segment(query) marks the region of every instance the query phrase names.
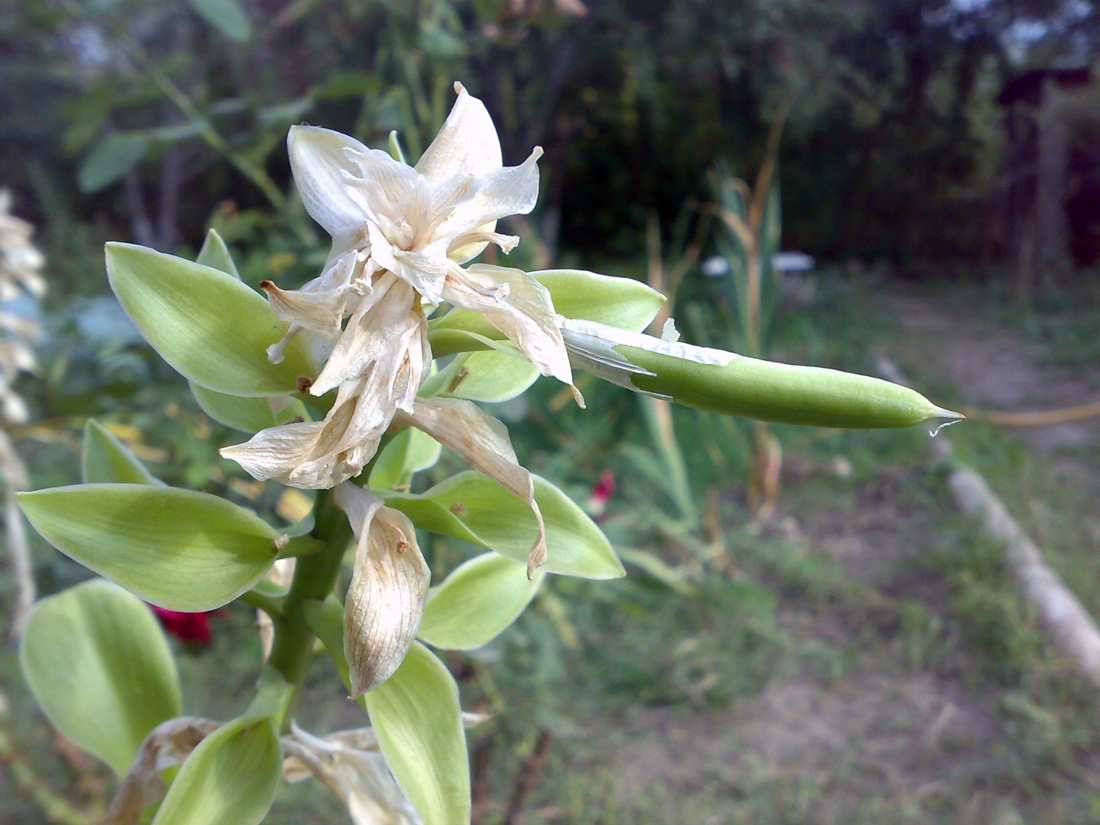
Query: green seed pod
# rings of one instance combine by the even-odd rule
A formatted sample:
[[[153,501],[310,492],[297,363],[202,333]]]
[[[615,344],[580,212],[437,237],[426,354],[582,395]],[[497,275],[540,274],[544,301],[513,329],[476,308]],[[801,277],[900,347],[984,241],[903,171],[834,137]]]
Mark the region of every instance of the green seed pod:
[[[775,422],[839,428],[879,428],[912,426],[934,418],[961,419],[962,415],[937,407],[914,390],[880,379],[823,368],[793,366],[754,359],[719,350],[694,346],[644,335],[628,333],[599,324],[566,320],[561,328],[574,365],[621,386],[665,398],[697,409]]]

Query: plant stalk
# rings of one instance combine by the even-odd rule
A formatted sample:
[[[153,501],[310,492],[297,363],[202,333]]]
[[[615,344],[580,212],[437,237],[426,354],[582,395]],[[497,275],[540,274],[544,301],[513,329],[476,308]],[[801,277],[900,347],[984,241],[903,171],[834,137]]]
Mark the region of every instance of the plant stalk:
[[[311,535],[325,545],[321,551],[298,559],[292,584],[283,606],[282,615],[272,616],[274,628],[274,641],[267,667],[277,673],[288,686],[283,702],[282,716],[284,729],[288,724],[314,655],[313,635],[305,618],[303,603],[307,601],[322,601],[333,591],[345,551],[352,536],[351,527],[345,515],[334,504],[330,490],[318,491],[316,509],[316,524]]]

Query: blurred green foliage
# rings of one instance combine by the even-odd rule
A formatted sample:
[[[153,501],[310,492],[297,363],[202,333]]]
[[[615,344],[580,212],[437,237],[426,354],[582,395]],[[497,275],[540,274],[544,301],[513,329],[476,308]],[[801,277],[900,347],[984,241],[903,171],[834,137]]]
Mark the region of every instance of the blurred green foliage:
[[[379,147],[396,128],[411,158],[417,158],[448,109],[453,81],[461,80],[486,101],[497,123],[509,163],[543,143],[543,201],[536,227],[550,253],[562,246],[620,257],[638,256],[653,209],[669,224],[688,198],[705,195],[705,170],[718,158],[735,158],[741,176],[759,167],[766,128],[785,99],[794,100],[781,154],[787,242],[823,256],[975,257],[999,244],[990,221],[973,219],[989,209],[1004,137],[997,97],[1008,78],[1028,66],[1093,56],[1098,15],[1092,4],[1007,0],[962,4],[941,0],[864,0],[833,4],[796,0],[684,0],[677,2],[546,0],[180,0],[154,4],[131,0],[22,0],[0,10],[0,181],[17,189],[22,213],[44,225],[52,279],[67,291],[96,292],[103,286],[88,249],[107,237],[136,241],[166,251],[197,246],[210,219],[237,227],[237,240],[263,238],[273,251],[315,239],[311,224],[291,197],[283,143],[288,125],[305,121],[338,129]]]

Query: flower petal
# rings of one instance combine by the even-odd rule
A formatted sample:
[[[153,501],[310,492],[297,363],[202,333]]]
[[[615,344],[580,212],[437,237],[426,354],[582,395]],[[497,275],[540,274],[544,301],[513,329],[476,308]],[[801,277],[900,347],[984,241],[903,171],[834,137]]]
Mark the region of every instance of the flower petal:
[[[356,173],[357,167],[348,157],[347,151],[368,151],[365,146],[353,138],[331,130],[307,126],[292,126],[288,136],[288,149],[293,175],[303,203],[308,213],[331,235],[335,236],[364,223],[362,206],[349,196],[344,177],[345,173]]]
[[[568,385],[573,385],[569,359],[549,292],[543,285],[522,270],[485,265],[475,265],[464,270],[457,266],[451,266],[443,293],[443,298],[458,307],[482,313],[489,322],[511,339],[525,356],[540,368],[543,374],[552,375]],[[582,407],[584,403],[575,392]]]
[[[366,148],[348,154],[347,160],[355,167],[343,176],[348,195],[358,204],[360,219],[369,219],[377,222],[387,218],[393,218],[396,210],[423,181],[413,168],[392,158],[387,152]]]
[[[309,292],[302,290],[283,290],[270,281],[260,281],[259,287],[264,291],[275,314],[281,319],[298,325],[330,341],[335,341],[340,337],[342,320],[348,297],[346,287],[322,292]]]
[[[391,773],[383,756],[377,752],[377,742],[373,730],[345,731],[320,738],[311,735],[292,724],[291,735],[283,739],[287,755],[284,765],[283,780],[291,782],[300,781],[311,774],[335,792],[347,806],[354,825],[424,825]],[[344,743],[348,733],[369,741],[369,747],[363,747],[358,742]]]
[[[417,544],[414,526],[404,514],[383,506],[382,499],[351,483],[345,483],[334,489],[334,500],[347,514],[357,540],[353,576],[345,601],[344,651],[350,672],[354,699],[385,681],[398,667],[415,639],[428,593],[430,573]]]
[[[482,101],[470,95],[459,82],[454,87],[458,97],[448,117],[436,137],[415,166],[416,171],[433,183],[441,181],[460,173],[479,175],[502,166],[502,152],[497,132],[490,116]]]
[[[423,360],[430,360],[430,350],[425,356],[419,355],[427,345],[426,317],[414,307],[415,295],[412,288],[397,279],[396,275],[388,274],[376,280],[370,294],[365,296],[351,317],[331,353],[322,372],[318,375],[310,390],[311,394],[318,396],[345,382],[362,376],[375,362],[385,359],[409,360],[415,374],[408,377],[414,391],[419,386]],[[385,370],[392,375],[397,375],[396,364]]]
[[[441,296],[449,265],[445,253],[434,255],[422,252],[409,252],[392,246],[379,227],[372,222],[369,226],[373,259],[378,265],[395,273],[410,286],[423,296],[428,303],[439,303]]]
[[[392,409],[377,409],[375,405],[362,402],[363,380],[341,387],[335,403],[324,421],[286,424],[261,431],[246,443],[224,448],[219,453],[224,457],[236,461],[252,476],[261,480],[272,479],[286,485],[304,489],[327,489],[358,474],[374,454],[393,414]]]
[[[439,236],[453,237],[489,224],[500,218],[512,215],[529,213],[537,203],[539,188],[539,173],[537,162],[544,152],[540,147],[535,147],[523,164],[513,167],[500,168],[487,172],[476,179],[474,188],[466,197],[455,203],[449,214],[439,224],[436,231]],[[437,213],[436,217],[444,217]]]
[[[547,558],[546,535],[542,515],[534,496],[534,486],[531,474],[519,464],[505,427],[500,421],[486,414],[472,402],[455,399],[432,398],[417,400],[410,415],[398,414],[396,421],[408,423],[422,430],[453,450],[472,468],[492,478],[531,506],[538,523],[538,534],[529,555],[527,568],[529,577]]]
[[[108,810],[104,825],[137,825],[146,808],[162,799],[166,789],[161,771],[182,763],[204,738],[216,730],[221,723],[198,717],[177,717],[161,723],[147,735],[128,773],[122,780]]]

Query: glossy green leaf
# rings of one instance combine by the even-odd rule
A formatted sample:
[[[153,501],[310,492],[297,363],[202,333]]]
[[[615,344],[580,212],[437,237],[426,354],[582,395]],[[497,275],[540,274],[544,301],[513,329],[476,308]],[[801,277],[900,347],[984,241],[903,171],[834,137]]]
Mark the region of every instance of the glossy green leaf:
[[[214,391],[241,396],[269,396],[294,394],[298,388],[298,377],[316,375],[312,359],[301,337],[291,341],[280,364],[270,364],[265,349],[281,339],[290,326],[276,317],[265,299],[232,276],[215,269],[139,246],[113,243],[107,245],[107,266],[110,283],[121,304],[149,342],[168,363],[189,380]]]
[[[249,716],[233,720],[206,737],[186,759],[169,789],[153,821],[153,825],[255,825],[262,820],[270,808],[281,777],[283,757],[278,736],[271,718],[266,716]]]
[[[86,484],[18,494],[20,505],[32,524],[45,539],[67,555],[147,601],[169,609],[187,612],[207,611],[222,606],[253,586],[267,571],[278,555],[275,530],[250,511],[210,494],[174,488],[132,484]]]
[[[441,390],[438,394],[442,397],[459,398],[488,403],[498,403],[515,398],[531,386],[539,376],[539,369],[525,358],[510,354],[490,351],[466,353],[457,357],[440,375],[443,381]]]
[[[207,234],[202,247],[196,259],[196,263],[216,269],[230,275],[240,281],[240,276],[227,245],[221,235],[215,229],[210,229]]]
[[[243,43],[251,37],[251,24],[242,6],[234,0],[188,0],[189,4],[195,12],[227,38],[238,43]]]
[[[367,709],[382,752],[393,774],[426,825],[467,825],[471,815],[471,798],[468,759],[457,685],[444,664],[421,644],[414,644],[399,668],[388,680],[366,694]]]
[[[236,430],[248,433],[252,433],[296,419],[306,421],[310,420],[308,412],[304,404],[298,399],[288,399],[284,396],[278,397],[285,401],[289,400],[289,404],[277,413],[274,412],[268,398],[258,397],[245,397],[217,392],[190,382],[189,386],[198,405],[206,415],[215,421]]]
[[[93,148],[82,162],[77,176],[77,185],[83,193],[93,193],[117,181],[129,172],[144,158],[149,146],[148,141],[139,135],[126,133],[110,133],[102,138]]]
[[[536,593],[544,577],[542,570],[536,571],[531,581],[526,577],[526,565],[491,552],[469,560],[458,567],[437,587],[432,589],[417,636],[434,647],[449,650],[471,650],[485,645],[510,625],[522,613]]]
[[[85,426],[82,456],[82,478],[85,484],[102,483],[123,483],[132,484],[163,485],[162,481],[153,477],[144,465],[125,445],[95,420],[89,419]]]
[[[377,457],[369,477],[369,486],[374,490],[392,489],[408,485],[415,473],[425,470],[435,465],[439,459],[442,449],[441,445],[430,436],[422,431],[409,427],[402,431],[390,441]]]
[[[20,661],[25,678],[45,714],[58,729],[81,748],[108,763],[117,774],[124,776],[146,735],[159,723],[183,713],[175,664],[163,632],[149,607],[123,589],[97,578],[37,602],[30,616],[20,647]]]
[[[477,472],[469,471],[453,476],[422,494],[382,493],[387,505],[406,513],[418,528],[479,544],[516,561],[525,563],[537,533],[535,517],[527,504],[491,479]],[[609,542],[597,525],[573,502],[550,482],[535,475],[535,496],[545,520],[549,557],[542,569],[547,572],[593,579],[621,578],[624,571]]]
[[[634,332],[644,331],[665,301],[662,295],[641,282],[632,279],[607,276],[581,270],[546,270],[530,273],[548,289],[552,297],[556,311],[567,318],[594,321]],[[453,311],[431,323],[433,351],[436,345],[436,336],[444,338],[443,330],[462,330],[493,339],[504,337],[481,314],[466,310]],[[457,347],[449,351],[461,351]]]

